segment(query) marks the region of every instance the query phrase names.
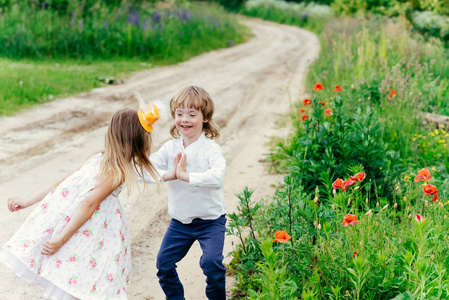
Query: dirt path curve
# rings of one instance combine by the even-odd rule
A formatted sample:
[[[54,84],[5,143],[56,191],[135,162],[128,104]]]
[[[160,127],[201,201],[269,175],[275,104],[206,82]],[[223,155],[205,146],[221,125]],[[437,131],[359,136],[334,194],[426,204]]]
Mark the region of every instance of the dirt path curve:
[[[0,245],[4,244],[26,218],[32,209],[12,214],[6,209],[6,199],[13,195],[30,196],[41,187],[56,180],[79,165],[93,152],[102,148],[107,122],[115,111],[124,107],[138,108],[131,91],[138,90],[147,99],[159,98],[167,103],[176,92],[187,85],[199,85],[208,90],[216,104],[215,119],[221,127],[221,135],[217,142],[222,146],[227,163],[225,182],[225,196],[228,212],[235,212],[238,200],[235,196],[246,185],[256,190],[254,200],[274,193],[272,186],[282,180],[282,175],[268,175],[261,160],[267,155],[266,144],[272,136],[286,135],[286,128],[277,129],[275,123],[283,118],[289,109],[290,98],[296,100],[305,94],[303,86],[308,66],[319,54],[319,42],[316,36],[299,28],[280,25],[262,21],[245,19],[241,20],[254,32],[254,38],[245,44],[204,54],[177,65],[147,70],[137,73],[120,85],[101,88],[82,94],[43,105],[12,117],[0,118],[0,216]],[[129,299],[165,299],[156,278],[155,258],[169,220],[166,207],[167,189],[164,185],[158,195],[154,186],[150,186],[139,199],[134,192],[128,199],[126,190],[121,196],[131,232],[133,260],[132,283],[129,292]],[[199,266],[200,249],[196,242],[188,255],[177,265],[180,277],[184,284],[187,300],[204,300],[205,279]],[[40,290],[23,282],[4,267],[0,267],[0,300],[42,299]],[[156,149],[169,138],[168,127],[156,137],[155,145]],[[226,237],[225,254],[231,251],[236,240],[232,237]],[[231,278],[228,285],[230,290],[232,283]]]

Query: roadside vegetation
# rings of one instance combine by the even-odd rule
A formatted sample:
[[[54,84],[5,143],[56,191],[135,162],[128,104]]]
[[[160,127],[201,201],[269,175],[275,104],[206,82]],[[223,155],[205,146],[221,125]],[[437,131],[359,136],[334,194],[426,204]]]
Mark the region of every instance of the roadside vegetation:
[[[433,122],[423,117],[425,113],[449,115],[449,59],[445,37],[417,29],[410,16],[429,13],[445,15],[443,7],[433,10],[414,10],[409,6],[392,6],[393,1],[384,1],[384,9],[367,6],[364,0],[353,10],[344,5],[348,1],[333,1],[329,6],[268,0],[247,1],[242,13],[281,23],[299,26],[317,32],[321,41],[321,56],[310,69],[307,82],[310,92],[304,99],[294,99],[291,111],[292,132],[288,138],[277,142],[269,159],[273,170],[287,174],[281,188],[269,199],[252,199],[252,189],[246,188],[239,196],[240,202],[239,211],[230,215],[228,234],[238,236],[241,242],[232,254],[233,260],[229,267],[237,279],[234,291],[234,299],[445,299],[449,297],[448,252],[448,205],[449,161],[447,124]]]
[[[181,62],[201,53],[224,47],[229,47],[242,42],[247,38],[248,31],[219,5],[184,2],[175,4],[119,1],[34,1],[0,1],[0,92],[0,114],[6,114],[63,96],[67,96],[95,88],[128,76],[131,72],[151,67]]]

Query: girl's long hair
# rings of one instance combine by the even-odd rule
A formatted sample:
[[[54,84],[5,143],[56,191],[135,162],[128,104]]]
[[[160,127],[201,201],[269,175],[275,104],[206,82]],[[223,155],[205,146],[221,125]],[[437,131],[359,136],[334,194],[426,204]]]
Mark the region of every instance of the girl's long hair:
[[[210,96],[207,91],[200,87],[196,86],[188,86],[180,91],[177,95],[170,100],[170,109],[173,119],[175,119],[176,113],[176,109],[185,106],[189,108],[193,108],[201,112],[205,121],[207,121],[203,123],[203,131],[207,138],[214,139],[219,137],[219,129],[217,125],[213,122],[212,118],[214,111],[214,104]],[[170,130],[171,135],[175,138],[180,137],[180,133],[174,124]]]
[[[118,186],[125,181],[129,192],[135,184],[140,189],[137,183],[137,175],[142,177],[150,175],[156,182],[159,182],[159,177],[155,168],[149,160],[152,142],[151,135],[141,125],[138,116],[137,111],[130,109],[122,109],[115,113],[112,118],[105,136],[105,150],[103,159],[100,166],[100,178],[104,178],[112,181],[114,186]]]

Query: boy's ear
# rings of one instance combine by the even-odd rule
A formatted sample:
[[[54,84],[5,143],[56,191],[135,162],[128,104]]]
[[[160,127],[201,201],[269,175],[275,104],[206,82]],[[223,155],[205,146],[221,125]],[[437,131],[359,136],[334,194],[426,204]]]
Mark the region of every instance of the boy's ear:
[[[210,121],[207,119],[205,119],[204,118],[203,123],[206,123]]]

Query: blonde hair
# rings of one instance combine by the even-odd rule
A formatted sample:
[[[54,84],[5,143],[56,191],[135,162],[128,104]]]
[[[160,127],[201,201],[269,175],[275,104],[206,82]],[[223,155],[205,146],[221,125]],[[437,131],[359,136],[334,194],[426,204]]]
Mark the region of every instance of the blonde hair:
[[[176,109],[182,107],[193,108],[201,112],[203,116],[203,131],[207,138],[214,139],[219,137],[219,129],[217,125],[213,122],[212,118],[214,111],[214,104],[209,94],[203,88],[195,86],[188,86],[180,91],[179,93],[170,100],[170,108],[172,117],[175,119],[176,113]],[[170,134],[175,138],[179,138],[180,134],[178,130],[174,124],[170,130]]]
[[[115,113],[112,118],[105,136],[105,150],[103,159],[100,166],[100,178],[104,178],[112,181],[114,186],[118,186],[125,181],[129,192],[134,184],[140,189],[137,183],[137,174],[144,178],[144,170],[146,170],[156,182],[160,182],[156,170],[148,158],[150,154],[152,141],[151,136],[141,125],[138,116],[137,111],[130,109],[122,109]]]

